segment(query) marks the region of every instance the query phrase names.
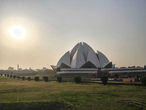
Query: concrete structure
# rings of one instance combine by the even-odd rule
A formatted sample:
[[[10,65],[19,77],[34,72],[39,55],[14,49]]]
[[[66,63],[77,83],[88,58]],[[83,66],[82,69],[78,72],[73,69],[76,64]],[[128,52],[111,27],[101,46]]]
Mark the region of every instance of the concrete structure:
[[[136,78],[146,77],[146,70],[144,68],[138,69],[140,68],[125,68],[123,69],[111,69],[107,70],[110,72],[108,72],[110,76],[110,77],[114,78],[118,77],[119,79],[128,78],[133,78],[138,79]]]
[[[75,46],[72,50],[67,52],[61,57],[56,66],[51,65],[52,69],[57,72],[57,74],[65,75],[70,76],[71,74],[74,75],[79,75],[83,74],[89,77],[90,75],[96,77],[95,76],[97,73],[98,68],[112,68],[112,64],[104,54],[99,51],[95,52],[89,45],[84,42],[81,42],[76,45]]]

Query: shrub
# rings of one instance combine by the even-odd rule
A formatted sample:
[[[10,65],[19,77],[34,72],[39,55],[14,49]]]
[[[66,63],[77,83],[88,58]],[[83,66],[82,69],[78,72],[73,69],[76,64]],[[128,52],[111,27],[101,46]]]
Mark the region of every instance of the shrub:
[[[20,76],[17,76],[17,79],[20,79]]]
[[[74,81],[77,83],[81,83],[81,79],[82,80],[80,76],[76,76],[75,78],[74,76]]]
[[[44,76],[43,79],[46,83],[48,81],[48,77],[46,76]]]
[[[146,85],[146,77],[143,77],[141,80],[142,83],[145,87]]]
[[[39,77],[37,76],[35,77],[34,78],[35,81],[39,81]]]
[[[60,76],[58,76],[57,79],[58,82],[62,82],[62,77]]]
[[[10,75],[10,78],[12,78],[12,75]]]
[[[22,80],[25,80],[25,77],[23,75]]]
[[[103,76],[101,79],[102,83],[105,85],[106,85],[108,81],[108,77],[107,76]]]
[[[16,77],[14,74],[13,78],[15,79]]]
[[[31,79],[31,77],[27,77],[27,80],[30,81]]]

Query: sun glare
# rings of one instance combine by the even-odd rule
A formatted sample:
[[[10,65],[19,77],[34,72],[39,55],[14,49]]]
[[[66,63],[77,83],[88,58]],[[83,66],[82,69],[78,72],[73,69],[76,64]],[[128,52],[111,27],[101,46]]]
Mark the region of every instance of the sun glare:
[[[26,32],[24,28],[20,26],[15,26],[11,28],[10,32],[11,36],[17,40],[25,38],[26,34]]]

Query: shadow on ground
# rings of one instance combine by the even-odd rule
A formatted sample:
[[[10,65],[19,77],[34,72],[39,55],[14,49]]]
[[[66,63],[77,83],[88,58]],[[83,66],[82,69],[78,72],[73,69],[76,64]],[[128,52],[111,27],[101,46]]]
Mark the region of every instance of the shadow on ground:
[[[72,108],[72,107],[66,104],[58,102],[32,102],[28,103],[0,103],[0,110],[71,110]]]
[[[125,85],[132,86],[130,85],[137,86],[145,86],[141,84],[131,83],[123,83],[119,82],[118,84],[117,82],[115,83],[109,82],[105,85]],[[101,82],[82,82],[78,84],[87,84],[85,85],[90,84],[104,84]]]

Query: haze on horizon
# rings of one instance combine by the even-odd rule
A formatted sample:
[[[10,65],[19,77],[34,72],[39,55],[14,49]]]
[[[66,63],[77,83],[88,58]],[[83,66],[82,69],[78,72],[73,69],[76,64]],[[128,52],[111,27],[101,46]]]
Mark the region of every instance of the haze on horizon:
[[[15,67],[19,63],[21,68],[40,68],[45,67],[50,68],[50,65],[56,65],[59,59],[66,51],[70,50],[79,42],[85,42],[91,46],[95,51],[98,50],[104,53],[108,58],[111,61],[118,66],[130,66],[134,65],[138,66],[142,66],[146,64],[146,4],[146,0],[0,0],[0,69],[6,69],[10,66]],[[23,27],[27,34],[26,34],[24,39],[20,39],[18,40],[12,37],[9,33],[14,26],[19,26]]]

